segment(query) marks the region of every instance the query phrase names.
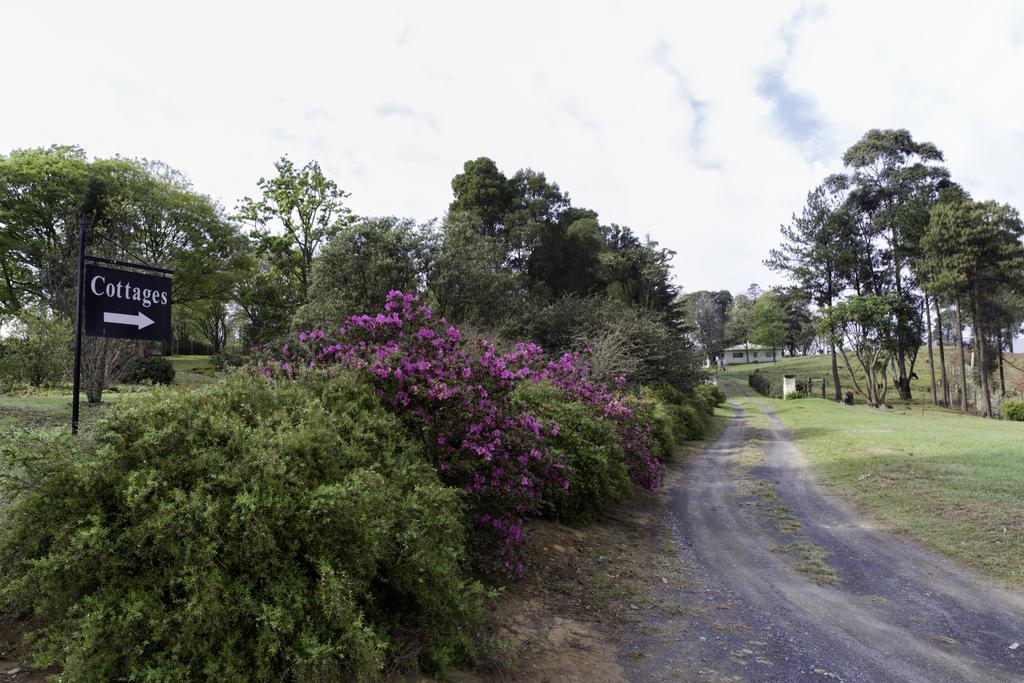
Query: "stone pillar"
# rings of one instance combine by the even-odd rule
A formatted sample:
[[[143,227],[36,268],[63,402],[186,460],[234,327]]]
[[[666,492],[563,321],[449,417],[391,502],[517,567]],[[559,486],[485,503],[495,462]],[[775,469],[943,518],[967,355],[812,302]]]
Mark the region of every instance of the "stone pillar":
[[[783,397],[788,396],[789,394],[797,392],[797,384],[795,375],[784,375],[783,382]]]

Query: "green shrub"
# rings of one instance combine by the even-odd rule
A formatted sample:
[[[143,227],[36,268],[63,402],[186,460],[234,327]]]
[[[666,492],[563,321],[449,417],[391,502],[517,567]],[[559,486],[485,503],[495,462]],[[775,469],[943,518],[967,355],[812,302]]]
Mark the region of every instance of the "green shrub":
[[[1017,421],[1024,422],[1024,400],[1013,399],[1003,401],[1000,409],[1003,419],[1011,421]]]
[[[686,395],[681,391],[675,387],[665,382],[661,382],[654,388],[654,394],[658,399],[664,403],[674,405],[686,405]]]
[[[163,356],[150,356],[140,358],[128,373],[125,380],[132,383],[146,383],[167,385],[173,382],[175,375],[175,370],[172,363]]]
[[[71,364],[72,340],[70,322],[49,312],[34,310],[25,310],[10,324],[11,336],[0,342],[0,393],[12,391],[25,385],[36,387],[55,387],[63,381]]]
[[[781,397],[781,391],[779,391],[777,396],[769,380],[762,375],[755,372],[749,376],[748,382],[750,387],[759,393],[766,396],[773,397]]]
[[[252,361],[252,357],[243,351],[240,347],[235,346],[233,347],[225,347],[218,353],[212,356],[210,360],[213,367],[216,371],[223,371],[246,366]]]
[[[614,294],[610,296],[589,296],[567,295],[541,306],[531,307],[522,313],[522,325],[516,336],[532,339],[554,355],[584,346],[601,346],[603,340],[615,340],[622,353],[616,355],[633,367],[628,371],[629,379],[639,385],[665,382],[686,391],[704,381],[705,373],[701,367],[701,357],[688,337],[679,333],[663,313],[629,304]]]
[[[714,404],[711,403],[703,393],[694,392],[694,394],[688,397],[686,403],[696,409],[703,417],[710,417],[714,411]]]
[[[694,405],[683,405],[681,406],[671,406],[667,409],[672,417],[677,441],[692,441],[702,439],[709,426],[707,417]]]
[[[14,345],[11,340],[6,340],[0,339],[0,394],[12,393],[21,387],[23,383],[20,364],[14,351]]]
[[[673,418],[669,411],[671,405],[664,402],[652,391],[648,388],[643,388],[640,394],[641,399],[633,409],[643,411],[644,421],[649,425],[656,447],[656,454],[659,459],[665,461],[673,458],[679,440],[677,436]]]
[[[663,403],[665,411],[668,415],[671,421],[674,439],[677,443],[702,439],[710,425],[709,418],[713,413],[713,404],[708,401],[706,390],[701,392],[695,391],[693,395],[688,396],[674,387],[665,383],[660,383],[654,390],[655,397]]]
[[[331,379],[317,374],[302,382],[272,382],[242,374],[195,392],[157,391],[117,408],[81,441],[58,435],[5,439],[0,446],[0,500],[6,506],[0,537],[0,612],[38,615],[44,625],[35,646],[40,663],[59,665],[66,680],[346,680],[371,678],[398,655],[434,671],[470,655],[482,588],[465,578],[461,493],[442,484],[397,420],[381,407],[370,385],[350,374]]]
[[[783,398],[786,400],[797,400],[807,398],[807,396],[803,389],[798,389],[796,390],[784,395]]]
[[[713,406],[719,406],[725,403],[727,398],[724,392],[719,386],[712,384],[701,384],[694,388],[694,393],[703,397],[707,403]]]
[[[565,522],[578,523],[593,520],[614,503],[626,498],[632,490],[621,445],[614,424],[588,404],[567,400],[561,390],[547,383],[524,382],[515,389],[513,397],[525,410],[544,422],[554,421],[558,426],[558,434],[548,439],[547,444],[551,454],[569,466],[569,487],[554,494],[547,515]]]

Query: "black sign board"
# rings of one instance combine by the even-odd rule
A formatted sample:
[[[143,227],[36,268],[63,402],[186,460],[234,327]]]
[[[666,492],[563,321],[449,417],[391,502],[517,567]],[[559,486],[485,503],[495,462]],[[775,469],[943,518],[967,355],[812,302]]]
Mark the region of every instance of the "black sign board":
[[[84,289],[84,315],[85,333],[92,336],[113,337],[141,340],[162,341],[169,340],[171,335],[171,278],[89,265],[85,268]]]

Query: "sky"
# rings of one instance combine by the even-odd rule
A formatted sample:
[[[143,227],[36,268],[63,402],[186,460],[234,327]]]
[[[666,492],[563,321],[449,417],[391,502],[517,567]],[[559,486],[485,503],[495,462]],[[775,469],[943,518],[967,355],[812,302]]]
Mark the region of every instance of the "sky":
[[[424,220],[442,216],[452,198],[450,182],[466,160],[489,155],[507,175],[526,167],[543,172],[579,205],[596,210],[603,222],[623,224],[673,250],[676,281],[685,289],[745,290],[752,281],[765,286],[785,282],[761,263],[779,239],[779,226],[801,209],[808,190],[841,166],[841,153],[871,128],[902,128],[942,149],[953,176],[978,199],[996,199],[1024,209],[1024,2],[555,2],[227,2],[35,2],[0,4],[0,64],[5,65],[0,110],[0,155],[17,148],[77,143],[91,155],[159,159],[188,174],[197,189],[233,208],[284,154],[300,165],[313,158],[351,195],[348,202],[358,216],[394,215]]]

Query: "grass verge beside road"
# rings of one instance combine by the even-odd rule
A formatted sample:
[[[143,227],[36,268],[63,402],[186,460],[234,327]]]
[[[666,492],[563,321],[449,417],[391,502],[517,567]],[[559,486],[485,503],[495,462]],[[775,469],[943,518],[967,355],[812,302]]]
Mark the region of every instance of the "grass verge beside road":
[[[1008,585],[1024,589],[1024,465],[1024,423],[1002,422],[935,410],[882,410],[859,406],[846,406],[819,399],[787,401],[759,397],[741,400],[748,407],[748,414],[759,415],[758,401],[769,405],[784,423],[823,481],[892,529]]]
[[[831,356],[826,354],[780,358],[776,363],[768,362],[730,365],[720,374],[723,378],[736,380],[746,385],[748,376],[756,371],[763,375],[776,386],[781,386],[783,374],[791,374],[802,380],[809,377],[815,380],[813,387],[814,395],[820,397],[821,386],[820,379],[827,378],[827,395],[830,399],[834,394],[831,366]],[[917,377],[911,377],[911,389],[915,404],[931,404],[931,387],[930,370],[926,346],[919,353],[914,371]],[[1024,354],[1005,353],[1004,374],[1009,395],[1024,394]],[[854,391],[856,403],[864,403],[864,398],[855,392],[846,366],[840,356],[838,360],[842,392]],[[955,387],[959,382],[954,366],[958,358],[956,347],[946,347],[945,352],[950,384]],[[890,383],[887,401],[895,405],[902,405],[895,387]],[[942,378],[937,349],[934,354],[937,383]],[[858,381],[863,387],[863,372],[857,370]],[[969,393],[969,399],[973,405],[974,398],[973,393]],[[997,383],[999,375],[996,371],[993,381]],[[954,387],[952,400],[956,401],[956,391]],[[941,384],[937,388],[941,398]],[[856,360],[852,359],[856,371]],[[997,391],[995,383],[992,391]]]

